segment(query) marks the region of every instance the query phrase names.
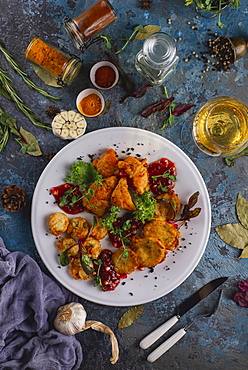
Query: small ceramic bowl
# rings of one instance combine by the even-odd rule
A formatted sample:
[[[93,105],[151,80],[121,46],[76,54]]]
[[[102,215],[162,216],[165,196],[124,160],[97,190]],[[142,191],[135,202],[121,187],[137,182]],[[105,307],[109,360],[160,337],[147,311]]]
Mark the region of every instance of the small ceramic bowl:
[[[102,61],[93,65],[93,66],[90,71],[90,79],[93,85],[99,89],[106,90],[113,88],[117,83],[119,79],[119,74],[118,70],[114,64],[108,61]],[[105,67],[111,67],[115,74],[115,79],[112,80],[110,86],[106,87],[97,84],[96,80],[96,76],[97,70],[99,73],[99,69]]]
[[[104,109],[105,105],[105,101],[103,96],[98,90],[90,88],[84,90],[79,93],[76,99],[76,105],[79,112],[83,115],[87,117],[94,117],[99,115]],[[82,100],[92,94],[93,94],[97,95],[98,98],[100,98],[101,104],[101,109],[98,110],[97,113],[91,115],[87,109],[84,110],[81,104]]]

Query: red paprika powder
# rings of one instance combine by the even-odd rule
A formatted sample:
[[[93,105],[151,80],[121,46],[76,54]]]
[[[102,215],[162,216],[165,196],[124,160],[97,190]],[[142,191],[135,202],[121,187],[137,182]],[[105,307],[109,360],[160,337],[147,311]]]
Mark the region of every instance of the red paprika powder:
[[[114,83],[116,78],[116,74],[112,67],[108,66],[102,66],[97,69],[95,75],[95,82],[98,86],[103,88],[107,88],[111,87]]]

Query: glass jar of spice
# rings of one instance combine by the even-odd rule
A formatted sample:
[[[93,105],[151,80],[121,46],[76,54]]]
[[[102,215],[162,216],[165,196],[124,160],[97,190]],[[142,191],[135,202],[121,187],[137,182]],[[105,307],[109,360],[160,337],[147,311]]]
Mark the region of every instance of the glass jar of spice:
[[[169,35],[160,31],[149,36],[145,41],[142,48],[136,56],[135,65],[136,69],[148,80],[153,84],[162,84],[165,80],[175,69],[179,60],[177,53],[176,44],[175,40]]]
[[[77,48],[80,49],[84,44],[87,40],[91,38],[98,33],[116,19],[116,15],[114,10],[111,4],[106,0],[100,0],[100,1],[80,15],[73,19],[68,18],[70,17],[65,17],[63,21],[63,26]]]
[[[82,64],[80,60],[74,57],[72,57],[58,48],[44,41],[39,37],[33,39],[28,46],[26,52],[26,59],[46,72],[50,74],[53,78],[57,80],[57,85],[70,85],[78,73]]]

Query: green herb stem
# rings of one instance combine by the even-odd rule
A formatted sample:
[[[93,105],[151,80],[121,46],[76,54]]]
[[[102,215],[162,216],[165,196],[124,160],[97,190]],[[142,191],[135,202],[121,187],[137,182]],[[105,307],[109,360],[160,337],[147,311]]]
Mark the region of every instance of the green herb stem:
[[[0,84],[1,82],[3,88],[10,97],[15,104],[16,106],[32,123],[33,124],[38,127],[44,129],[51,131],[52,130],[51,126],[48,125],[40,122],[38,118],[34,115],[33,111],[25,105],[23,101],[19,96],[13,87],[12,88],[11,80],[5,71],[0,67]]]
[[[136,34],[136,33],[140,32],[143,28],[143,26],[139,25],[135,27],[133,33],[131,35],[126,41],[122,48],[115,53],[118,54],[123,51],[132,39]]]
[[[50,100],[59,100],[62,98],[53,96],[30,80],[27,74],[21,69],[21,65],[15,61],[13,57],[0,43],[0,50],[3,54],[8,62],[11,68],[22,77],[23,81],[27,84],[28,87],[35,90],[46,98]]]

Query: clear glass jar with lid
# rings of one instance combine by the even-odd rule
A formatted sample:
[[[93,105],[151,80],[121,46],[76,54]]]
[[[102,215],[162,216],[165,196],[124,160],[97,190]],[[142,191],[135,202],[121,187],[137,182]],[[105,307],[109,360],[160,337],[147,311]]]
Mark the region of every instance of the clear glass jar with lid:
[[[143,47],[136,56],[135,61],[135,66],[139,73],[141,74],[149,81],[153,84],[162,84],[166,79],[175,69],[178,63],[179,59],[178,54],[177,56],[176,42],[171,36],[165,33],[161,32],[157,32],[149,36],[144,42]]]
[[[63,21],[63,26],[65,30],[68,34],[72,40],[75,46],[79,49],[83,49],[86,43],[91,41],[92,37],[94,36],[116,19],[116,15],[114,10],[112,6],[108,0],[100,0],[94,5],[88,9],[80,15],[72,19],[66,16]]]
[[[58,85],[62,86],[71,84],[78,73],[82,64],[82,62],[77,57],[72,57],[68,54],[60,50],[58,47],[54,46],[38,37],[32,40],[28,46],[26,50],[26,59],[49,75],[56,80]]]

